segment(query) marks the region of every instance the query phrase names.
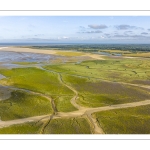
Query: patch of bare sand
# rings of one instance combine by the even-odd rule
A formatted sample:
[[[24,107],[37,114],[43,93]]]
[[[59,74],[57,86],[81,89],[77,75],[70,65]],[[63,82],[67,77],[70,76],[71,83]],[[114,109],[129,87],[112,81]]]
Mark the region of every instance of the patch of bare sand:
[[[88,53],[83,56],[87,56],[98,60],[106,60],[101,56],[103,55],[95,54]]]

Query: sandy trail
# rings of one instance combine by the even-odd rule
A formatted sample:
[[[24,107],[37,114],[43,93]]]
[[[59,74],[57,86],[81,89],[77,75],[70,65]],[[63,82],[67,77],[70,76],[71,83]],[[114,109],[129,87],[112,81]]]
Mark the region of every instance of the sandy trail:
[[[0,121],[0,128],[7,127],[12,125],[25,123],[30,122],[38,121],[45,118],[49,118],[49,115],[41,115],[43,116],[38,116],[26,118],[13,120],[9,121]]]
[[[86,112],[84,113],[88,114],[91,114],[97,112],[110,110],[117,109],[127,108],[140,106],[149,105],[150,104],[150,100],[145,100],[143,101],[134,102],[130,103],[120,104],[108,106],[93,108],[88,108]]]
[[[61,73],[55,71],[49,70],[46,69],[41,66],[39,67],[37,68],[39,68],[46,71],[51,72],[52,72],[58,75],[58,78],[61,84],[62,84],[68,88],[72,91],[73,91],[73,92],[75,95],[70,101],[73,106],[78,109],[82,109],[86,108],[79,105],[76,103],[76,99],[78,98],[78,92],[72,87],[68,85],[64,82],[62,78]]]
[[[95,134],[104,134],[104,132],[100,126],[99,127],[96,119],[97,118],[93,118],[91,113],[87,113],[86,111],[87,120],[88,119],[90,124],[91,124],[92,133]]]
[[[80,109],[84,109],[84,107],[82,107],[76,103],[76,99],[78,98],[78,93],[74,88],[70,86],[65,83],[64,82],[62,79],[62,77],[60,73],[58,73],[59,75],[60,82],[65,86],[75,93],[75,96],[70,100],[72,101],[70,101],[72,105],[76,108],[80,110]]]

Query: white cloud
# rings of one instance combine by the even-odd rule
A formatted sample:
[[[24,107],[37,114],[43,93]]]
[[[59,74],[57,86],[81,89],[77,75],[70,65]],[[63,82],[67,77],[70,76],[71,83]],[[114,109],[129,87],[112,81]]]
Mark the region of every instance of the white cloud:
[[[63,39],[69,39],[69,37],[63,36]]]

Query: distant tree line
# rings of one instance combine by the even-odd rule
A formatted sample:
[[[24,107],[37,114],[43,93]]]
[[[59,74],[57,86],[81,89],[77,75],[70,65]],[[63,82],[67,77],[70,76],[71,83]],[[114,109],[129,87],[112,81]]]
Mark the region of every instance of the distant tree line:
[[[59,45],[56,44],[56,45],[39,46],[32,46],[32,48],[41,49],[51,49],[53,48],[59,50],[72,50],[77,51],[92,52],[96,52],[100,50],[126,50],[134,52],[142,51],[145,52],[149,52],[150,50],[150,44],[79,44]]]

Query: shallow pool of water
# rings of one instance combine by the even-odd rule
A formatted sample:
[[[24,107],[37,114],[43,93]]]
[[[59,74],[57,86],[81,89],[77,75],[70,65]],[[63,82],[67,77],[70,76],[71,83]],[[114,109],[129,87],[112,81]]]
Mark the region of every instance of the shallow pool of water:
[[[0,62],[11,62],[9,61],[14,62],[41,62],[41,61],[43,62],[48,61],[54,57],[55,57],[54,55],[42,54],[28,53],[12,52],[8,52],[0,51]]]
[[[102,52],[95,52],[95,54],[98,54],[108,56],[122,56],[122,54],[118,53],[114,53]]]

